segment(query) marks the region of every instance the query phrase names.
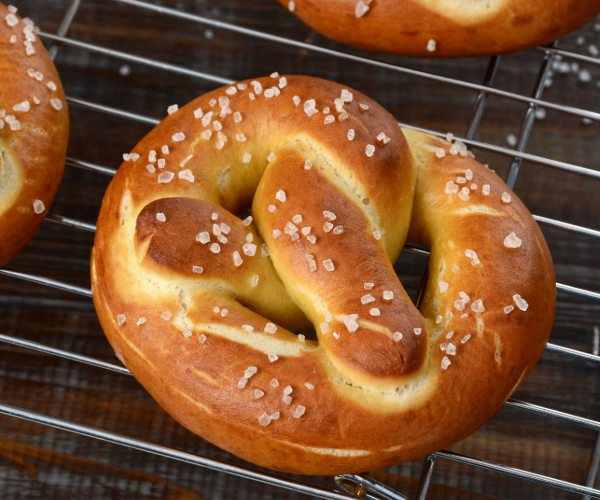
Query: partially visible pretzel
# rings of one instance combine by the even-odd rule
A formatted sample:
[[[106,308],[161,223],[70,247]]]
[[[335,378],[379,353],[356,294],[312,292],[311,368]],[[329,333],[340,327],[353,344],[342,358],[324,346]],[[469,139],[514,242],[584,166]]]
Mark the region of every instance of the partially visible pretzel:
[[[596,0],[504,0],[467,1],[463,0],[326,0],[277,0],[316,31],[335,40],[363,49],[421,57],[459,57],[493,55],[521,51],[551,42],[589,22],[600,13],[600,3]]]
[[[15,7],[7,7],[0,3],[0,266],[4,265],[14,257],[36,233],[55,195],[62,177],[69,132],[69,118],[62,86],[57,72],[42,43],[38,40],[32,20],[18,18]]]
[[[555,289],[552,261],[541,232],[524,206],[496,175],[470,157],[464,146],[400,127],[374,100],[331,82],[303,76],[272,76],[213,91],[170,114],[133,149],[109,186],[101,210],[92,257],[93,296],[102,325],[118,356],[155,399],[185,427],[215,444],[259,465],[288,472],[324,475],[372,470],[437,450],[469,435],[494,415],[530,372],[544,349],[553,320]],[[429,281],[420,314],[412,304],[392,268],[409,233],[410,239],[430,247]],[[318,343],[296,334],[312,324],[317,329]],[[235,215],[252,206],[252,217],[242,220]]]

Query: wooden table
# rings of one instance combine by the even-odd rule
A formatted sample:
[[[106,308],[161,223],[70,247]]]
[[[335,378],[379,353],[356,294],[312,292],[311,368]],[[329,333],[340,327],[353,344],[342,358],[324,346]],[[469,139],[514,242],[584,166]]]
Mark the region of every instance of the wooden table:
[[[477,94],[442,83],[264,41],[125,6],[113,1],[85,0],[68,35],[72,38],[234,79],[242,79],[272,73],[304,73],[343,82],[379,100],[399,121],[463,135]],[[5,499],[249,499],[302,498],[294,493],[11,418],[0,417],[0,498]],[[232,463],[249,465],[186,431],[165,414],[133,378],[0,343],[0,401]],[[494,419],[469,438],[450,448],[455,451],[584,485],[597,432],[506,407]],[[168,104],[183,104],[215,86],[205,81],[129,63],[130,73],[123,77],[123,61],[63,46],[56,60],[68,95],[154,117],[164,117]],[[0,276],[0,332],[114,362],[114,355],[104,337],[90,299]],[[481,83],[490,59],[422,60],[378,54],[366,54],[325,39],[307,28],[272,0],[235,1],[163,0],[161,4],[239,25],[412,68]],[[599,229],[598,181],[525,162],[514,189],[534,214]],[[600,418],[600,367],[546,353],[515,398],[596,420]],[[14,268],[89,288],[89,260],[93,234],[47,222],[26,249],[10,265]],[[571,499],[574,494],[439,459],[428,498],[443,499]],[[69,156],[114,168],[150,127],[70,105],[72,123]],[[584,125],[580,118],[548,111],[547,119],[535,121],[527,152],[596,169],[600,142],[599,124]],[[544,227],[553,256],[558,282],[600,292],[600,241]],[[94,224],[109,177],[67,166],[61,189],[50,211]],[[551,342],[591,353],[594,327],[600,324],[600,303],[559,295]],[[507,134],[518,134],[527,104],[490,96],[476,139],[505,147]],[[587,64],[594,81],[582,84],[575,74],[556,74],[544,95],[547,100],[598,111],[600,67]],[[532,92],[543,53],[535,50],[503,57],[494,86],[527,95]],[[17,3],[22,15],[28,15],[47,32],[56,32],[69,0],[25,0]],[[374,474],[406,495],[414,495],[422,461],[416,460]],[[425,261],[404,252],[396,266],[407,291],[415,295]],[[586,48],[575,44],[576,36],[585,36],[589,43],[600,39],[590,24],[562,40],[559,47],[583,53]],[[511,159],[475,150],[478,158],[505,177]],[[334,486],[332,478],[303,478],[317,485]]]

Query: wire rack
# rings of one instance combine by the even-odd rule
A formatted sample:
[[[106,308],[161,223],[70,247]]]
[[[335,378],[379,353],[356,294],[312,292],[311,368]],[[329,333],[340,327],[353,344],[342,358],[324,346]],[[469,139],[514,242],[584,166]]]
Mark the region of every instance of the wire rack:
[[[416,79],[430,79],[451,86],[476,92],[476,101],[463,142],[473,148],[508,157],[512,160],[506,181],[510,188],[514,187],[521,165],[525,161],[595,179],[600,179],[600,172],[573,164],[525,153],[538,106],[589,120],[600,121],[599,113],[555,103],[542,99],[554,57],[558,56],[600,66],[600,59],[558,49],[558,42],[536,49],[544,53],[533,94],[526,96],[492,87],[501,58],[491,57],[482,85],[403,67],[265,33],[236,25],[138,0],[113,0],[118,3],[214,28],[230,31],[253,38],[306,50],[368,66],[405,74]],[[330,489],[185,452],[7,404],[0,403],[0,414],[14,417],[161,456],[320,498],[331,499],[365,498],[395,500],[409,498],[367,474],[339,476],[335,478],[339,490]],[[578,484],[449,451],[440,451],[425,457],[415,498],[421,500],[426,498],[437,460],[449,460],[582,495],[584,499],[600,498],[600,490],[593,487],[600,464],[600,421],[594,420],[510,398],[505,406],[590,429],[598,433],[585,485]],[[220,85],[235,83],[226,78],[72,39],[67,34],[81,4],[81,0],[72,0],[56,34],[41,32],[40,37],[52,43],[49,54],[54,60],[60,47],[65,45],[129,62],[156,68],[168,74],[178,74]],[[498,146],[475,140],[489,95],[527,104],[515,149]],[[79,362],[127,376],[132,375],[125,367],[83,355],[11,336],[0,334],[2,342]],[[5,267],[0,273],[9,277],[28,281],[91,298],[91,290],[78,286]],[[148,125],[155,125],[160,121],[154,118],[68,96],[67,101],[73,105]],[[600,368],[599,332],[596,328],[596,339],[592,354],[550,343],[546,350]],[[600,238],[600,231],[540,216],[534,215],[538,223],[586,237]],[[45,218],[51,222],[70,226],[83,231],[94,232],[96,226],[50,212]],[[600,293],[557,283],[557,291],[583,299],[600,302]],[[68,157],[66,164],[111,177],[116,171],[81,159]],[[428,251],[408,243],[403,250],[427,256]],[[403,127],[410,127],[440,136],[446,136],[442,132],[415,127],[410,124],[400,123]],[[419,287],[416,302],[418,306],[425,288],[426,271]]]

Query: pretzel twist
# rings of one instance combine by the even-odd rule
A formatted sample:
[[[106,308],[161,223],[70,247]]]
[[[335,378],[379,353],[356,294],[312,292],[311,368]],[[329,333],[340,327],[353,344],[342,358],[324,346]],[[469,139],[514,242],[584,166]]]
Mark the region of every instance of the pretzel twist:
[[[521,51],[552,42],[584,25],[600,13],[600,4],[595,0],[489,0],[482,1],[470,0],[329,0],[325,2],[318,0],[277,0],[285,7],[317,32],[341,42],[363,49],[421,57],[459,57],[493,55]]]
[[[168,116],[136,146],[111,183],[103,200],[92,258],[93,297],[102,325],[118,356],[159,403],[185,427],[213,443],[259,465],[288,472],[324,475],[371,470],[428,453],[464,438],[493,416],[529,373],[543,351],[553,320],[555,289],[552,262],[542,234],[526,208],[495,174],[469,157],[462,146],[398,126],[392,117],[370,98],[331,82],[303,76],[269,77],[213,91]],[[420,314],[405,292],[392,267],[408,237],[431,248],[428,285]],[[319,342],[295,335],[313,325]],[[235,216],[251,206],[254,220]],[[508,315],[502,308],[516,306]]]
[[[18,253],[37,232],[57,191],[63,172],[69,132],[69,118],[64,94],[58,74],[42,43],[38,40],[32,21],[19,18],[14,7],[9,8],[0,3],[0,266],[4,266]]]

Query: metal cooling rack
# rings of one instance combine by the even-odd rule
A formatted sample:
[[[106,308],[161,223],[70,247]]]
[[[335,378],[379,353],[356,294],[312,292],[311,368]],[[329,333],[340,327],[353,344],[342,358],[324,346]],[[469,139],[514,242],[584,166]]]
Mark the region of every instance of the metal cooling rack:
[[[475,84],[365,58],[281,37],[138,0],[113,0],[119,3],[232,32],[397,72],[477,91],[477,98],[465,137],[457,138],[472,147],[512,158],[506,184],[513,189],[523,160],[600,180],[599,171],[526,153],[525,149],[533,126],[537,106],[600,122],[600,113],[545,101],[542,96],[553,58],[557,55],[599,65],[600,59],[558,49],[557,42],[537,49],[545,53],[538,75],[535,90],[531,97],[492,88],[500,60],[499,56],[491,57],[483,84]],[[325,499],[369,498],[375,500],[408,500],[405,496],[366,474],[337,476],[335,480],[341,490],[337,491],[180,451],[0,402],[0,414],[7,415],[169,458]],[[449,460],[583,495],[583,499],[600,498],[600,489],[593,488],[600,463],[600,422],[510,398],[504,405],[588,428],[598,432],[585,486],[516,468],[447,451],[437,452],[425,457],[415,500],[425,500],[437,459]],[[515,150],[475,140],[488,95],[494,95],[528,104]],[[72,0],[56,34],[40,33],[40,37],[52,42],[49,54],[53,60],[62,44],[130,62],[223,85],[235,83],[229,79],[67,38],[67,33],[81,4],[81,0]],[[0,341],[17,346],[87,364],[126,375],[132,375],[125,367],[78,354],[10,336],[0,334]],[[0,274],[44,285],[91,298],[91,290],[5,267],[0,270]],[[158,119],[67,96],[69,104],[150,125],[159,123]],[[600,366],[599,338],[600,330],[595,328],[595,340],[592,354],[548,343],[547,351]],[[600,239],[600,231],[534,215],[538,223],[580,235]],[[557,283],[557,292],[600,302],[600,293]],[[96,231],[95,225],[50,213],[45,220],[92,232]],[[67,165],[111,176],[115,174],[115,170],[74,158],[66,158]],[[403,250],[428,256],[430,252],[406,243]],[[400,122],[401,126],[413,128],[439,136],[447,134]],[[417,307],[424,292],[427,275],[425,271],[416,300]]]

